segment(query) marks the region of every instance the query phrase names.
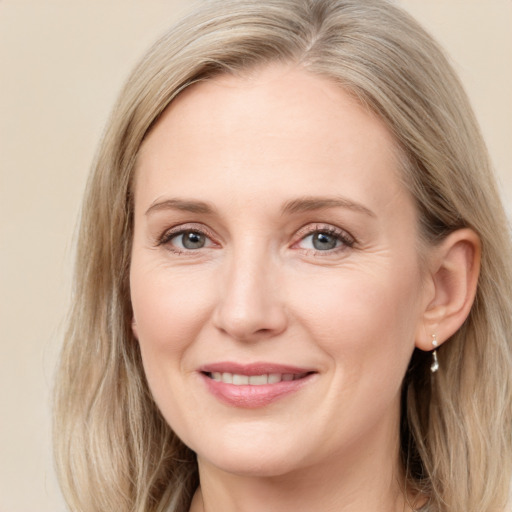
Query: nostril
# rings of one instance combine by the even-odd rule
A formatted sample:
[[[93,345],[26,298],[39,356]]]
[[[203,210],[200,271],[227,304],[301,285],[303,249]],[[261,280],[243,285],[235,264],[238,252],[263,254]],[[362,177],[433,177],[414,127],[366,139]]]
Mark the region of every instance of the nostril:
[[[220,292],[219,299],[213,314],[213,325],[222,332],[239,341],[255,341],[271,337],[281,333],[286,328],[287,322],[284,305],[275,289],[268,289],[267,284],[270,280],[268,272],[257,271],[253,268],[247,268],[252,264],[245,259],[229,276],[225,287],[221,287],[225,293]]]

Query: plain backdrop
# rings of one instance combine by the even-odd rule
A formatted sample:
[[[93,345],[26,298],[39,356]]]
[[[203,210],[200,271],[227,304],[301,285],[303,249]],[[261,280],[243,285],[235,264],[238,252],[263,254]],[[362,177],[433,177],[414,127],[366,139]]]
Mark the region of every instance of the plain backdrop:
[[[191,3],[184,0],[0,0],[0,512],[57,512],[65,510],[54,475],[50,437],[52,380],[70,294],[70,279],[73,255],[73,235],[88,169],[115,97],[129,71],[148,46],[174,21],[190,9]],[[507,210],[512,214],[512,0],[399,0],[401,4],[418,18],[445,46],[470,95],[497,170]]]

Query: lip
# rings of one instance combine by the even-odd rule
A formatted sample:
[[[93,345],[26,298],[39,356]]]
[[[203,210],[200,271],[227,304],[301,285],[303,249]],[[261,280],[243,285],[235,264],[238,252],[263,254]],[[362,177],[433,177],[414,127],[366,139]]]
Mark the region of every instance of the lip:
[[[273,373],[277,373],[286,374],[284,373],[297,374],[310,373],[314,371],[313,369],[287,365],[263,362],[257,362],[249,364],[243,364],[232,362],[218,362],[216,363],[207,364],[199,368],[199,372],[208,373],[218,372],[222,373],[226,372],[252,376]]]
[[[316,372],[309,368],[303,368],[294,366],[260,362],[248,364],[242,364],[231,362],[219,362],[201,366],[198,371],[209,392],[222,402],[231,406],[251,409],[264,407],[282,398],[298,391],[312,381]],[[303,377],[293,380],[269,384],[251,385],[236,385],[214,380],[208,375],[215,372],[236,374],[252,376],[275,373],[284,374],[303,375]]]

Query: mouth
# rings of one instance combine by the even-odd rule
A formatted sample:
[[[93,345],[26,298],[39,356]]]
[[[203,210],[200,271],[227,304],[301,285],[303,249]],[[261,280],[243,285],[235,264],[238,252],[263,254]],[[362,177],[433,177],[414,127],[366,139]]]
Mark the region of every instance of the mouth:
[[[299,391],[310,382],[312,382],[317,372],[309,369],[287,366],[262,363],[243,365],[232,363],[217,363],[200,368],[199,373],[206,385],[207,390],[216,398],[225,404],[236,407],[247,408],[256,408],[266,406],[286,396]]]
[[[277,384],[281,382],[288,382],[302,379],[314,372],[294,373],[272,373],[256,375],[248,375],[236,373],[224,372],[204,372],[204,375],[217,382],[222,382],[226,384],[231,384],[237,386],[241,386],[245,385],[256,386],[271,384]]]

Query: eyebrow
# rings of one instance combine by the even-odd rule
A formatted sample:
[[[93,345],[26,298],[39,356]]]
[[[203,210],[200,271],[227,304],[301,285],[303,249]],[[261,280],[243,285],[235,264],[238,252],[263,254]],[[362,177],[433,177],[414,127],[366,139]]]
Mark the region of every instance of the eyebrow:
[[[170,198],[165,200],[152,203],[145,213],[147,215],[155,211],[172,209],[202,214],[211,214],[215,211],[212,206],[205,202],[193,200],[185,200],[174,198]]]
[[[339,207],[360,212],[372,217],[376,217],[375,213],[359,203],[340,197],[312,197],[303,197],[288,201],[282,208],[282,214],[293,214],[319,210]],[[155,211],[172,209],[194,213],[203,214],[214,214],[215,208],[208,203],[201,201],[172,198],[152,203],[145,213],[147,215]]]
[[[342,197],[320,197],[313,196],[309,197],[303,197],[289,201],[283,206],[283,214],[291,214],[339,207],[366,214],[371,217],[376,217],[375,213],[361,204]]]

